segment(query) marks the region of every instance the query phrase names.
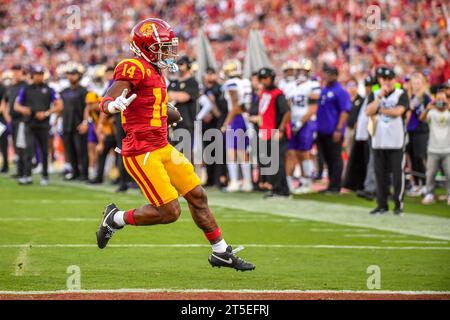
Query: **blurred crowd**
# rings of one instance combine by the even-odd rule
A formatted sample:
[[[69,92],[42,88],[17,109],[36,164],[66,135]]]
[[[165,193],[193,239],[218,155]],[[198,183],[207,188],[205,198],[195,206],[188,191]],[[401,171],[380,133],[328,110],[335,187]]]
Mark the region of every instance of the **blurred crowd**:
[[[194,133],[194,120],[201,121],[203,129],[254,129],[259,133],[241,142],[226,138],[224,152],[231,160],[223,164],[201,165],[196,168],[205,185],[216,186],[228,192],[265,191],[267,197],[283,197],[315,191],[314,182],[324,179],[328,184],[323,193],[339,193],[344,188],[364,198],[378,200],[373,214],[383,213],[388,210],[387,199],[393,199],[396,214],[402,214],[404,194],[423,197],[423,204],[436,202],[435,187],[450,175],[450,147],[445,139],[450,133],[449,81],[450,77],[450,18],[445,5],[438,1],[285,1],[273,0],[251,1],[244,0],[182,1],[48,1],[3,1],[0,5],[0,51],[2,82],[0,89],[0,121],[2,172],[7,173],[13,160],[18,170],[13,174],[20,184],[30,184],[32,172],[42,174],[41,184],[46,185],[51,171],[61,172],[66,180],[82,180],[94,184],[103,184],[107,176],[122,192],[133,186],[117,153],[124,135],[119,116],[109,117],[99,112],[98,104],[113,80],[115,64],[121,59],[130,56],[129,31],[138,20],[153,16],[169,20],[180,40],[180,71],[167,77],[169,99],[181,111],[184,121],[177,126]],[[248,33],[251,28],[259,29],[274,67],[255,70],[250,79],[243,79],[241,62],[244,58]],[[262,176],[263,161],[251,162],[248,139],[277,140],[281,162],[277,173]],[[196,33],[202,27],[207,35],[220,68],[209,68],[198,83],[196,79]],[[380,8],[380,21],[368,19],[368,5]],[[275,136],[263,132],[280,129]]]

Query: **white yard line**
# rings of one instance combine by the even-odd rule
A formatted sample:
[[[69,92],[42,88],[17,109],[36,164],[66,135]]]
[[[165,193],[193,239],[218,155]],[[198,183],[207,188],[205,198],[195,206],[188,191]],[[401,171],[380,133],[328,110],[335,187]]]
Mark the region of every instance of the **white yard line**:
[[[359,229],[353,228],[355,229],[341,228],[311,228],[310,231],[313,232],[330,232],[334,233],[341,232],[360,232],[362,233],[370,231],[371,230],[363,229]]]
[[[382,240],[383,243],[394,243],[413,244],[448,244],[448,242],[446,241],[432,241],[414,240]]]
[[[344,234],[344,237],[349,238],[402,238],[407,237],[404,235],[398,235],[380,234]]]
[[[0,222],[13,222],[28,221],[26,222],[35,221],[44,221],[67,222],[89,222],[94,221],[101,222],[101,217],[99,214],[97,218],[86,218],[56,217],[19,217],[15,218],[11,217],[0,217]],[[290,219],[278,219],[274,218],[264,219],[259,219],[255,217],[249,218],[223,218],[218,215],[218,221],[229,221],[239,223],[252,223],[261,221],[266,222],[282,223],[291,222],[298,222],[299,220],[290,221]],[[188,217],[177,220],[177,223],[181,222],[185,222],[194,223],[192,219]]]
[[[373,291],[365,290],[292,290],[288,289],[284,290],[269,290],[247,289],[226,290],[206,289],[177,289],[165,288],[143,289],[124,288],[122,289],[110,289],[88,290],[65,290],[43,291],[0,291],[0,294],[9,295],[7,294],[16,295],[38,295],[55,294],[88,293],[160,293],[164,292],[183,293],[269,293],[267,294],[276,293],[323,294],[347,293],[384,295],[388,294],[399,295],[432,295],[441,294],[446,295],[450,294],[450,291],[406,291],[384,290],[371,290]]]
[[[349,249],[372,250],[441,250],[448,251],[450,250],[450,246],[446,247],[414,246],[368,246],[346,245],[309,244],[304,245],[294,244],[239,244],[245,247],[260,248],[275,248],[308,249]],[[107,247],[116,248],[202,248],[207,248],[211,246],[207,244],[111,244]],[[1,244],[0,248],[58,248],[95,248],[98,246],[94,244],[14,244]]]

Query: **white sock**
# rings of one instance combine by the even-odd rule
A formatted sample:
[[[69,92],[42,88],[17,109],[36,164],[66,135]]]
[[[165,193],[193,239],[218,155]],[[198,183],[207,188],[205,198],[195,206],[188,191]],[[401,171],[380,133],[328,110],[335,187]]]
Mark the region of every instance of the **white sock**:
[[[230,181],[235,182],[238,180],[238,164],[233,162],[227,164],[228,172]]]
[[[124,211],[119,211],[115,213],[113,219],[116,225],[120,227],[125,226],[124,215]]]
[[[244,181],[244,182],[248,184],[252,184],[251,166],[250,163],[244,163],[240,164]]]
[[[293,190],[294,189],[293,184],[294,178],[292,176],[288,176],[286,177],[289,190]]]
[[[224,239],[223,239],[218,242],[214,244],[212,244],[212,250],[215,252],[222,253],[226,251],[226,249],[228,246]]]
[[[312,177],[314,168],[314,165],[312,160],[303,160],[302,162],[303,174],[304,176],[309,178]]]

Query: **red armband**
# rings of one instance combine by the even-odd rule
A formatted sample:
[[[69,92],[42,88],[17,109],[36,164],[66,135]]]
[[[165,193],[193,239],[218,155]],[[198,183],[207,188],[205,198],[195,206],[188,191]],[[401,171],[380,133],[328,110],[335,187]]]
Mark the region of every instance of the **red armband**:
[[[104,97],[100,103],[99,106],[101,112],[106,113],[104,110],[103,106],[105,102],[106,103],[108,101],[113,101],[115,100],[111,97]]]

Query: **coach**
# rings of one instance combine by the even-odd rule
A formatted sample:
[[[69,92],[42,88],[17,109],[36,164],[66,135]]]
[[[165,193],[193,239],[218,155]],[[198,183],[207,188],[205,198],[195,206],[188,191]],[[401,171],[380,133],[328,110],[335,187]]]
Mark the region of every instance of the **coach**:
[[[343,168],[343,164],[341,155],[343,139],[343,135],[351,106],[351,101],[350,96],[337,80],[338,72],[336,68],[325,65],[323,69],[326,85],[322,90],[320,95],[317,114],[318,133],[317,140],[318,146],[323,155],[328,168],[329,184],[326,190],[322,191],[328,193],[339,193],[341,188],[341,179]]]
[[[374,155],[377,207],[369,213],[374,214],[382,214],[388,212],[388,203],[390,172],[392,172],[392,181],[394,189],[395,215],[401,215],[403,211],[403,202],[405,178],[404,175],[405,151],[404,149],[406,137],[405,113],[409,108],[409,101],[407,93],[403,89],[395,88],[395,74],[392,69],[385,67],[381,67],[377,69],[377,77],[381,86],[380,89],[374,92],[369,95],[366,113],[371,119],[373,123],[372,138],[372,146]]]
[[[26,119],[26,136],[25,167],[23,178],[19,178],[19,184],[31,184],[31,179],[32,157],[34,149],[34,142],[38,142],[43,158],[43,167],[41,185],[48,185],[48,158],[49,136],[50,127],[49,122],[49,118],[52,113],[61,111],[61,105],[57,93],[44,82],[44,75],[45,69],[41,66],[35,66],[32,70],[32,83],[21,88],[17,98],[17,102],[14,107],[15,111],[21,113]]]
[[[70,87],[66,88],[61,92],[61,96],[64,107],[62,114],[63,122],[63,135],[64,147],[72,168],[72,172],[65,175],[65,180],[73,180],[75,179],[88,180],[88,149],[87,151],[88,138],[87,133],[83,133],[79,131],[79,127],[84,120],[84,110],[86,106],[85,98],[87,94],[87,90],[80,83],[82,72],[82,67],[74,64],[73,67],[66,71],[66,75],[70,83]]]

